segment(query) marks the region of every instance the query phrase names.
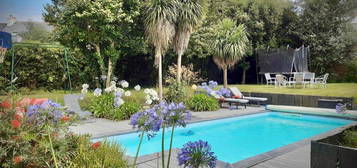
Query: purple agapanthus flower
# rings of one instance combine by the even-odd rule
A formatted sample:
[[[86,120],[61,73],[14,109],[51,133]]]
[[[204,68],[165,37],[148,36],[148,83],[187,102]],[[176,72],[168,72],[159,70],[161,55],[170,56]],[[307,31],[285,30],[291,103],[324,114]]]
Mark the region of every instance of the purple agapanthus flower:
[[[212,80],[208,82],[208,87],[209,85],[212,89],[215,88],[218,84],[218,82],[214,81],[213,82]]]
[[[191,119],[191,115],[190,111],[188,111],[182,102],[177,104],[175,103],[168,104],[166,103],[160,103],[159,106],[161,107],[160,110],[161,117],[162,117],[165,124],[169,126],[180,126],[185,127],[186,125],[186,121]]]
[[[142,131],[146,132],[149,139],[155,136],[157,131],[159,131],[161,127],[162,121],[161,117],[156,113],[156,109],[155,108],[151,108],[141,112],[139,112],[131,116],[130,123],[128,123],[139,130],[137,131]]]
[[[232,95],[231,91],[230,90],[223,87],[216,92],[217,94],[217,95],[225,97],[231,97]]]
[[[28,106],[27,109],[27,116],[29,117],[33,117],[31,116],[35,115],[39,113],[40,106],[38,105],[30,105],[32,106]]]
[[[201,86],[198,87],[201,88],[205,90],[207,94],[211,94],[217,86],[219,84],[215,81],[212,81],[212,80],[208,82],[208,86],[206,82],[202,83]]]
[[[216,162],[217,158],[214,154],[214,152],[211,152],[211,146],[206,141],[198,140],[200,141],[190,142],[186,143],[180,151],[179,150],[178,157],[179,166],[184,165],[184,167],[195,168],[204,167],[206,166],[210,168],[214,168],[216,166]]]

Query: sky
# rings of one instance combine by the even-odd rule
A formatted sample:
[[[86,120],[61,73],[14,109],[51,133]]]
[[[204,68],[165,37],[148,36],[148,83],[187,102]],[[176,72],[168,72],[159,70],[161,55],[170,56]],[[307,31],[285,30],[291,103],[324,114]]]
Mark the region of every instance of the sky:
[[[17,21],[30,21],[28,20],[35,21],[39,21],[43,22],[42,15],[43,11],[44,11],[43,7],[46,3],[50,3],[52,1],[50,0],[0,0],[0,23],[6,23],[9,16],[10,15],[12,15],[16,17]]]

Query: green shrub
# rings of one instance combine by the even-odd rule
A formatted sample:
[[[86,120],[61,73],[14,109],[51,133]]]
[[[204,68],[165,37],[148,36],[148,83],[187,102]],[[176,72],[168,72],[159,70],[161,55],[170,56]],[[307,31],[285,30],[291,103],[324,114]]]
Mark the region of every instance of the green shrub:
[[[169,85],[167,93],[165,94],[165,98],[167,102],[176,102],[174,103],[184,102],[186,97],[185,88],[183,84],[175,82],[176,83],[172,83],[174,84]]]
[[[112,94],[104,94],[102,95],[94,98],[90,104],[89,107],[89,111],[90,111],[97,117],[110,119],[115,120],[122,120],[129,119],[131,115],[139,111],[141,106],[137,103],[131,102],[126,102],[119,107],[115,107],[114,104],[114,95]]]
[[[344,130],[343,137],[343,141],[342,145],[354,148],[357,148],[357,130],[346,130],[345,132]]]
[[[71,168],[94,168],[105,167],[112,168],[110,167],[117,168],[124,168],[129,167],[127,162],[124,158],[124,152],[122,148],[118,144],[105,141],[103,143],[99,142],[93,144],[91,143],[90,142],[88,137],[82,137],[79,141],[77,151],[75,156],[71,161]]]
[[[132,102],[126,102],[119,107],[114,109],[113,112],[113,116],[115,120],[125,120],[130,119],[131,115],[132,115],[140,111],[141,110],[141,106],[139,104]]]
[[[216,99],[205,94],[195,94],[197,95],[193,95],[189,100],[187,100],[186,104],[190,110],[197,111],[214,111],[219,109],[219,104],[217,100]]]

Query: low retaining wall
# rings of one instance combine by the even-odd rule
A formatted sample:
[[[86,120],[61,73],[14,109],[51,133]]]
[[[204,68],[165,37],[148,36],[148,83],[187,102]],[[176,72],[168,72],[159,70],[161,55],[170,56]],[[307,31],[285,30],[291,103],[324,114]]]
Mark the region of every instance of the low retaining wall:
[[[312,107],[318,107],[318,100],[321,99],[342,99],[343,103],[348,104],[347,108],[351,110],[352,108],[353,101],[353,97],[339,97],[321,96],[301,95],[280,94],[270,93],[265,93],[247,92],[243,92],[244,97],[245,96],[256,97],[264,97],[269,99],[264,104],[281,105],[297,106]]]
[[[357,164],[357,148],[354,148],[336,145],[336,143],[337,143],[341,142],[342,138],[343,131],[341,131],[341,132],[329,137],[325,138],[315,141],[311,141],[311,159],[310,164],[311,168],[334,168],[338,167],[343,168],[355,168]],[[351,128],[348,129],[356,129],[357,127],[355,126]]]

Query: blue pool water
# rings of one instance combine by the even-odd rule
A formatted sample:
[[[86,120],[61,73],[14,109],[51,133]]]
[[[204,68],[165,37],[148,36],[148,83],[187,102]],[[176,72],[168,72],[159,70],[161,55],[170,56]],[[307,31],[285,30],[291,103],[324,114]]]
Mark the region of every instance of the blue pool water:
[[[318,134],[323,133],[338,127],[351,123],[352,121],[348,120],[306,115],[298,115],[274,112],[263,113],[255,114],[232,118],[222,119],[190,124],[185,128],[179,128],[175,129],[174,148],[181,148],[187,141],[195,141],[200,139],[208,141],[219,160],[232,163],[263,153],[282,146],[290,144],[303,139],[311,137]],[[126,155],[134,156],[139,142],[138,133],[131,133],[108,137],[107,140],[117,142],[123,146],[126,150]],[[140,156],[161,151],[161,132],[156,136],[149,140],[145,138],[140,152]],[[168,149],[170,131],[167,131],[165,137],[166,149]],[[93,141],[104,140],[102,139],[97,139]]]

